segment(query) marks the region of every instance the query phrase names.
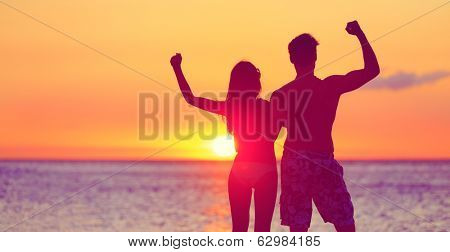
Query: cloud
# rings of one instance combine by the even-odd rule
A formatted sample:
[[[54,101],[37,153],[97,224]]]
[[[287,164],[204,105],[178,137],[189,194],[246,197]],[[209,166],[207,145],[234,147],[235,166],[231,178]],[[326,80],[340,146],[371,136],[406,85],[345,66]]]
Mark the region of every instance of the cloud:
[[[414,73],[400,72],[387,77],[379,77],[369,83],[366,87],[372,89],[391,89],[396,90],[408,88],[414,86],[432,83],[436,81],[444,78],[450,76],[450,72],[446,71],[438,71],[420,75]]]

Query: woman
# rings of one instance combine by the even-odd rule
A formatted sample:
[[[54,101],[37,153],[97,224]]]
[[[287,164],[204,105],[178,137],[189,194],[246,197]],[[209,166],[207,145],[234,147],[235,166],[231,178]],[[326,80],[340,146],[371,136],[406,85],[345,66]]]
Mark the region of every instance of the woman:
[[[270,231],[271,223],[277,195],[277,184],[278,180],[274,150],[274,141],[277,134],[272,133],[270,110],[269,102],[258,97],[261,89],[260,72],[251,62],[241,61],[232,69],[226,101],[217,101],[195,96],[191,90],[185,78],[181,68],[182,56],[177,54],[170,59],[181,90],[185,99],[189,104],[204,110],[221,115],[226,118],[227,129],[229,133],[233,134],[237,153],[228,180],[228,188],[233,228],[233,232],[248,232],[249,220],[249,213],[252,195],[252,189],[254,189],[255,215],[255,224],[254,228],[255,232]]]

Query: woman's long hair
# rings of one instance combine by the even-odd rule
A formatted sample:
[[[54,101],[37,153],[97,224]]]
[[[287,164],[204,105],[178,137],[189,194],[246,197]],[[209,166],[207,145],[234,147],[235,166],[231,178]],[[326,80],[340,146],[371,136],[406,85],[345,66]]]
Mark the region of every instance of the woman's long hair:
[[[235,120],[233,120],[233,116],[242,113],[235,113],[240,111],[241,112],[246,110],[245,106],[248,105],[247,98],[257,98],[261,90],[260,74],[259,70],[251,63],[247,61],[241,61],[235,65],[231,73],[228,91],[226,99],[227,104],[226,113],[226,117],[227,129],[230,134],[234,133]]]

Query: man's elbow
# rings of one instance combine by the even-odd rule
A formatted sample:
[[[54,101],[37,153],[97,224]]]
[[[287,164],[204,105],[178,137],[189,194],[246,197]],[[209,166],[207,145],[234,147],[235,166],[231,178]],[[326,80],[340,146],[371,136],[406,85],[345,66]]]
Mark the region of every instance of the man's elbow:
[[[368,70],[368,75],[370,80],[374,79],[376,77],[380,74],[380,68],[377,64],[376,66],[374,66],[369,69]]]
[[[374,70],[374,77],[378,76],[380,73],[381,72],[380,69],[379,65],[377,64]]]

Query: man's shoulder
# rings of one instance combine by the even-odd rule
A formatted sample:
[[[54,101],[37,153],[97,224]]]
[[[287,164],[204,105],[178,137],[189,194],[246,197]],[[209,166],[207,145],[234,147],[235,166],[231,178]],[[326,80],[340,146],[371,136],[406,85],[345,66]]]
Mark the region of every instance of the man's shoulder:
[[[294,80],[284,85],[280,88],[276,90],[272,93],[272,97],[281,95],[285,94],[290,90],[294,89],[295,87],[296,81]]]
[[[337,82],[342,81],[343,75],[331,75],[327,77],[322,80],[323,83],[328,84],[333,84]]]

